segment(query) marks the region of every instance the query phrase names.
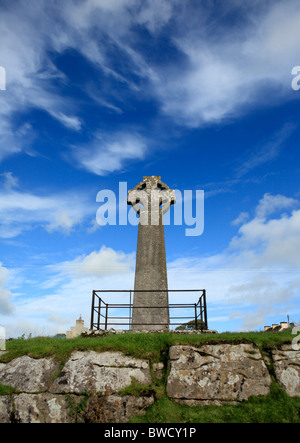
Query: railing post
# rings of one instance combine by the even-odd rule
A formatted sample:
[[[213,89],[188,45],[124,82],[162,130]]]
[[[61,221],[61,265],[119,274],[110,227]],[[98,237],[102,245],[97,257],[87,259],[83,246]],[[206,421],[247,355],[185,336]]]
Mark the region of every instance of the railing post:
[[[106,304],[106,308],[105,321],[105,330],[107,330],[108,316],[108,304]]]
[[[195,329],[197,330],[198,329],[197,318],[197,305],[195,302]]]
[[[102,299],[98,296],[99,303],[98,304],[98,315],[97,326],[97,330],[101,329],[100,328],[101,318],[101,303]]]
[[[95,294],[95,290],[93,290],[92,299],[91,317],[91,320],[90,329],[93,330],[94,316],[94,304]]]
[[[130,299],[129,314],[129,329],[131,329],[132,321],[132,292],[130,289]]]
[[[203,310],[202,301],[203,293],[199,298],[199,305],[200,315],[199,313],[200,317],[201,327],[201,331],[203,331]]]
[[[205,329],[208,330],[207,312],[206,299],[206,290],[203,290],[204,302],[204,309],[205,325]]]

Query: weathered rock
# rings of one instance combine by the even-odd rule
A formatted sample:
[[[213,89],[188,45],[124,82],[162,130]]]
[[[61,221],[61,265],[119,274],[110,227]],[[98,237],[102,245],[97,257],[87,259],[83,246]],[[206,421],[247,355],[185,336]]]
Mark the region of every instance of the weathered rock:
[[[77,351],[72,354],[56,380],[50,384],[58,370],[58,365],[51,359],[42,359],[36,360],[25,356],[14,360],[9,363],[0,363],[0,383],[13,386],[22,392],[15,392],[12,396],[6,395],[0,396],[0,423],[18,422],[25,423],[70,423],[74,422],[125,423],[135,415],[144,414],[146,409],[154,402],[153,396],[146,397],[122,396],[116,392],[130,385],[133,379],[142,384],[151,384],[149,361],[126,356],[120,352],[105,352],[99,353],[92,351],[81,352]],[[176,402],[192,406],[210,404],[221,405],[226,403],[235,404],[252,396],[268,395],[271,379],[259,350],[250,344],[231,345],[222,343],[221,345],[204,345],[199,348],[188,346],[174,346],[170,348],[170,371],[167,381],[167,394]],[[290,396],[300,396],[300,351],[294,351],[291,345],[286,345],[273,352],[268,364],[273,364],[277,380]],[[163,363],[152,363],[152,373],[158,378],[163,376]]]
[[[49,393],[33,394],[21,393],[21,394],[13,396],[14,408],[14,421],[21,423],[67,423],[72,421],[65,396],[55,396]]]
[[[32,393],[47,390],[54,375],[59,370],[59,364],[50,358],[38,359],[34,359],[27,356],[22,356],[6,364],[0,364],[0,383],[11,386],[22,392]]]
[[[142,384],[147,384],[151,383],[151,378],[148,361],[128,357],[119,352],[108,352],[98,353],[91,350],[86,352],[75,352],[66,363],[62,371],[54,382],[50,389],[51,393],[80,393],[84,391],[93,392],[105,392],[108,388],[113,392],[118,391],[130,385],[133,379]]]
[[[150,405],[154,403],[154,397],[142,397],[126,396],[122,397],[115,395],[108,396],[107,407],[108,421],[116,422],[125,423],[129,420],[136,415],[144,415],[147,409]]]
[[[289,395],[293,397],[300,396],[300,350],[294,350],[291,345],[283,345],[280,350],[272,350],[272,359],[273,359],[276,378],[282,387],[287,393]]]
[[[147,397],[123,396],[113,395],[105,395],[101,397],[96,395],[92,395],[87,402],[86,409],[83,411],[81,419],[86,422],[101,423],[105,423],[109,422],[116,423],[125,423],[136,415],[144,415],[149,406],[154,403],[154,396]]]
[[[0,423],[6,423],[10,422],[10,418],[12,410],[11,406],[10,397],[8,396],[0,396]]]
[[[159,379],[162,379],[163,375],[162,370],[163,372],[164,366],[165,365],[161,362],[157,363],[153,363],[152,368],[156,377]]]
[[[167,382],[167,392],[169,397],[182,401],[189,400],[221,401],[232,400],[239,401],[246,400],[253,395],[268,395],[271,379],[265,364],[262,359],[260,352],[250,344],[231,345],[227,345],[205,345],[200,348],[196,348],[188,346],[173,346],[170,350],[170,354],[171,370]]]
[[[33,394],[21,393],[13,396],[11,401],[9,396],[0,397],[0,423],[8,423],[12,422],[23,423],[65,423],[84,422],[103,423],[110,422],[125,423],[136,415],[144,415],[147,408],[154,403],[154,396],[142,397],[110,395],[99,396],[94,394],[88,397],[73,395],[54,395],[49,393]]]

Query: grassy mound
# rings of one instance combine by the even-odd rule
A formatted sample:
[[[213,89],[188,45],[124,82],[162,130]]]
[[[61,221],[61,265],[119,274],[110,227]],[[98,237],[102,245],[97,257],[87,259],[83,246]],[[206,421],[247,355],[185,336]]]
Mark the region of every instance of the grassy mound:
[[[39,337],[7,341],[7,353],[0,355],[0,362],[4,363],[23,355],[27,355],[34,358],[52,357],[58,361],[62,367],[73,351],[81,351],[92,350],[100,352],[107,351],[119,351],[137,358],[147,359],[153,362],[167,362],[170,345],[190,345],[198,347],[204,344],[220,344],[229,343],[233,344],[246,343],[252,343],[259,348],[263,356],[270,356],[270,352],[284,344],[291,344],[294,337],[289,330],[282,332],[269,332],[229,333],[194,335],[180,335],[172,333],[141,333],[111,334],[99,337],[80,337],[68,340],[59,338]],[[192,407],[177,404],[168,398],[165,391],[167,372],[167,365],[165,364],[164,376],[161,380],[157,379],[153,373],[153,384],[147,387],[146,391],[156,396],[156,401],[147,411],[145,416],[133,418],[132,422],[161,423],[300,423],[300,398],[291,398],[282,390],[275,379],[271,362],[268,368],[273,381],[269,395],[265,397],[254,397],[237,405],[230,404],[222,406],[198,406]],[[121,395],[136,395],[147,394],[144,387],[134,385],[126,389]],[[8,387],[0,386],[0,395],[11,395],[13,391]]]
[[[89,350],[102,351],[119,351],[137,358],[141,358],[148,359],[154,362],[164,361],[167,356],[170,346],[175,345],[185,345],[200,346],[204,344],[216,344],[229,343],[233,344],[244,343],[253,343],[262,351],[270,349],[274,349],[283,344],[287,343],[291,344],[294,337],[289,330],[281,332],[272,332],[268,333],[262,332],[234,333],[209,334],[195,335],[191,334],[185,335],[170,333],[140,333],[110,334],[98,337],[79,337],[72,339],[66,339],[46,337],[38,337],[27,339],[15,339],[7,342],[7,353],[0,356],[0,362],[6,362],[23,355],[27,355],[34,358],[53,357],[62,363],[68,358],[73,351],[78,350],[84,351]]]

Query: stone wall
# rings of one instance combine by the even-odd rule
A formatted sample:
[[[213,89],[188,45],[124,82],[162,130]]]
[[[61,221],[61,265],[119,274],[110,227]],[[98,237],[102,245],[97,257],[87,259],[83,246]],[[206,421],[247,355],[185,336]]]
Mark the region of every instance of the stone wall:
[[[228,401],[239,401],[246,400],[253,395],[268,395],[271,383],[271,379],[266,366],[259,351],[250,344],[228,345],[207,345],[203,346],[199,349],[194,347],[186,346],[175,346],[171,348],[170,353],[171,370],[167,382],[167,392],[170,397],[176,400],[190,405],[207,404],[212,403],[216,404]]]
[[[271,358],[265,362],[259,350],[251,344],[223,345],[204,345],[198,348],[190,346],[171,346],[169,354],[168,368],[164,368],[163,363],[155,363],[151,365],[149,361],[126,356],[119,352],[106,352],[98,353],[94,351],[74,352],[62,368],[51,358],[34,359],[27,356],[17,358],[8,363],[0,363],[0,383],[17,389],[13,394],[0,396],[0,423],[18,422],[27,423],[111,422],[125,423],[135,415],[144,414],[147,408],[156,401],[152,390],[148,389],[154,378],[165,379],[167,395],[176,402],[191,405],[213,404],[222,405],[223,403],[247,401],[250,396],[267,395],[270,389],[271,377],[267,367],[272,364],[277,381],[290,396],[300,396],[300,351],[293,350],[290,344],[272,352]],[[121,390],[132,385],[132,381],[148,388],[140,396],[132,395],[120,395]]]

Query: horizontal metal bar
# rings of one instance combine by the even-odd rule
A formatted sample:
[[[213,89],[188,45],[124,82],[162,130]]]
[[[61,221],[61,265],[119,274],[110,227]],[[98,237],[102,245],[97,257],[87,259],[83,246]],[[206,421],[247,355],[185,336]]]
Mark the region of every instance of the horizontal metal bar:
[[[132,317],[127,317],[123,316],[125,317],[121,316],[109,316],[109,319],[126,319],[130,320],[131,318]]]
[[[95,290],[94,292],[97,296],[97,292],[102,293],[112,293],[114,292],[119,293],[123,292],[124,293],[128,293],[133,292],[131,293],[138,292],[202,292],[206,290],[202,289],[177,289],[173,290],[167,289],[160,289],[152,290],[154,289],[149,290],[145,289],[141,290],[137,290],[131,289],[133,290]]]
[[[191,317],[175,317],[171,319],[170,318],[170,322],[172,322],[174,320],[191,319],[191,324],[193,320],[193,322],[195,322],[195,318]],[[115,319],[116,320],[131,320],[131,318],[127,317],[109,317],[109,320]],[[146,323],[144,324],[148,324],[150,323]],[[179,323],[182,324],[182,323],[183,322]],[[96,324],[98,323],[93,323]]]
[[[119,326],[121,325],[126,326],[138,326],[142,325],[147,326],[180,326],[183,324],[179,323],[117,323],[113,322],[113,323],[108,322],[107,324],[108,326],[112,325]],[[205,329],[200,326],[199,329]],[[97,325],[99,324],[94,324]]]
[[[195,320],[195,317],[191,316],[187,316],[185,317],[170,317],[170,319],[190,319]]]
[[[130,325],[133,326],[138,326],[142,325],[149,326],[170,326],[170,323],[131,323]],[[108,321],[107,325],[129,325],[128,323],[109,323]],[[179,325],[181,324],[179,323],[178,323]],[[174,325],[176,325],[175,323]]]
[[[195,307],[195,303],[171,303],[167,306],[172,307],[181,307],[186,305],[188,307]],[[104,303],[108,306],[115,306],[128,307],[133,305],[133,303]]]
[[[166,309],[186,308],[191,308],[195,306],[194,304],[189,305],[185,304],[179,305],[181,304],[179,304],[175,306],[170,305],[164,306],[150,306],[146,305],[140,306],[136,306],[133,304],[124,305],[112,304],[107,304],[108,308],[112,308],[116,309],[116,308],[120,309],[124,309],[133,308],[131,307],[138,309],[150,308],[157,309],[161,309],[165,308]],[[97,308],[93,309],[98,313]]]
[[[191,318],[191,319],[195,320],[195,317],[193,316],[173,316],[168,318],[173,319],[187,319]],[[123,316],[109,316],[110,319],[130,319],[133,317]]]

